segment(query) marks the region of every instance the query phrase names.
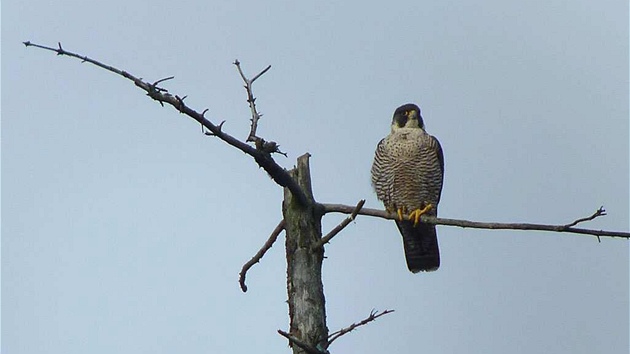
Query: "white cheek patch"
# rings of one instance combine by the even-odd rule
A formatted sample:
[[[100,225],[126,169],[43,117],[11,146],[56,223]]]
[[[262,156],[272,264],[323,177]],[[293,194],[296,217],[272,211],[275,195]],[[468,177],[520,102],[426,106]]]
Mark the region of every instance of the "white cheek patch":
[[[417,119],[415,118],[411,119],[409,119],[405,127],[410,128],[419,128],[419,123]]]

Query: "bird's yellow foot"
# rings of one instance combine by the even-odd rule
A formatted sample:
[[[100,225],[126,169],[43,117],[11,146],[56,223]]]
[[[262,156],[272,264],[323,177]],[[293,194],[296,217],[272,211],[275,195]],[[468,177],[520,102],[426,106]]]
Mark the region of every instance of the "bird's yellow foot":
[[[413,211],[409,214],[409,220],[413,220],[414,222],[414,228],[419,223],[420,219],[421,216],[426,213],[434,207],[430,204],[428,204],[422,209],[417,209]]]
[[[404,207],[401,207],[397,208],[397,213],[399,221],[403,221],[404,218],[403,215],[406,214],[406,208]]]

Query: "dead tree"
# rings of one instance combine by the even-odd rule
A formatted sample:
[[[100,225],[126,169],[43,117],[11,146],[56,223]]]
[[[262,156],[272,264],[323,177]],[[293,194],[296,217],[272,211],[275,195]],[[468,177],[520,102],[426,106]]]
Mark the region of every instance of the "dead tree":
[[[216,137],[252,157],[257,164],[264,169],[275,182],[284,188],[283,218],[258,253],[243,266],[239,275],[239,282],[243,292],[248,291],[245,282],[247,271],[262,258],[267,250],[272,247],[278,236],[284,231],[286,236],[285,244],[287,263],[287,288],[290,324],[288,332],[280,330],[276,331],[288,340],[295,354],[317,354],[328,353],[328,348],[333,341],[357,328],[393,311],[388,309],[381,312],[372,310],[368,317],[330,334],[326,324],[325,300],[321,274],[326,244],[359,215],[395,220],[398,216],[387,211],[363,208],[364,200],[359,201],[356,206],[318,203],[314,197],[311,184],[308,153],[298,157],[296,166],[288,172],[273,160],[272,154],[284,154],[275,141],[268,141],[257,135],[257,129],[260,118],[252,88],[253,83],[269,70],[270,65],[249,80],[244,73],[238,60],[233,62],[244,84],[251,115],[250,131],[246,140],[242,141],[222,131],[223,123],[215,124],[205,117],[206,109],[200,113],[184,103],[186,96],[173,95],[160,85],[174,77],[169,77],[149,83],[125,71],[73,52],[66,51],[60,44],[55,48],[27,42],[23,45],[52,51],[61,56],[73,57],[119,75],[131,81],[161,105],[167,104],[200,123],[205,135]],[[423,215],[420,222],[439,225],[456,226],[466,228],[532,230],[580,234],[601,237],[614,237],[630,239],[630,233],[626,232],[586,229],[574,227],[579,223],[589,221],[607,214],[601,206],[591,215],[566,224],[552,225],[517,223],[493,223],[439,218]],[[323,237],[320,221],[326,213],[342,213],[350,215]]]

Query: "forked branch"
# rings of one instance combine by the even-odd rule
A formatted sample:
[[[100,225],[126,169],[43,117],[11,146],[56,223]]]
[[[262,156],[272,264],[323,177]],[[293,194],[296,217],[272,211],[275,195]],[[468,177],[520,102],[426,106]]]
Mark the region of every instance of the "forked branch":
[[[240,75],[242,79],[245,84],[244,88],[246,89],[247,95],[247,101],[250,108],[252,117],[251,120],[251,125],[250,132],[246,140],[248,142],[255,142],[258,138],[256,134],[257,129],[258,121],[262,115],[257,110],[255,102],[256,100],[253,94],[252,88],[253,82],[265,73],[271,68],[271,64],[261,71],[261,72],[251,79],[247,79],[240,65],[240,63],[237,58],[233,63],[237,68]]]
[[[287,156],[286,153],[279,150],[279,145],[273,141],[267,141],[257,135],[258,122],[262,115],[263,114],[258,112],[255,101],[257,100],[254,96],[252,87],[254,82],[271,68],[271,65],[268,66],[250,80],[245,75],[238,60],[235,60],[233,64],[237,67],[239,73],[245,85],[244,85],[247,95],[247,101],[250,108],[252,118],[250,119],[251,123],[249,135],[246,139],[246,142],[254,142],[257,149],[268,153],[278,153]]]
[[[605,209],[604,210],[602,205],[600,208],[594,212],[591,216],[583,218],[578,219],[570,223],[563,226],[565,228],[570,228],[578,224],[579,223],[589,221],[594,219],[600,216],[603,216],[607,215]]]

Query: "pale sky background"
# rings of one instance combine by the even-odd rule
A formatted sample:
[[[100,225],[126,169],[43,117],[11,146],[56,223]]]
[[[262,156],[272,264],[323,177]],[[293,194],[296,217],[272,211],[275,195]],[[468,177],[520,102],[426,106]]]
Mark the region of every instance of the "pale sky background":
[[[130,82],[88,64],[22,45],[25,40],[53,46],[60,40],[66,49],[88,55],[151,81],[175,75],[165,86],[199,111],[209,107],[208,117],[238,138],[246,138],[250,118],[242,84],[232,62],[237,57],[251,76],[269,64],[273,67],[254,87],[263,115],[258,132],[264,137],[278,142],[290,156],[276,158],[288,169],[302,153],[309,152],[316,200],[352,204],[365,197],[367,207],[381,208],[368,182],[375,144],[388,133],[393,109],[407,101],[419,104],[429,132],[441,140],[446,160],[445,185],[439,212],[442,217],[505,222],[565,223],[591,214],[602,204],[610,214],[582,227],[627,231],[629,222],[628,0],[443,1],[391,1],[369,4],[364,1],[6,1],[2,1],[2,354],[275,353],[289,353],[286,340],[275,332],[288,327],[283,239],[248,274],[248,292],[243,295],[237,284],[239,268],[258,250],[281,218],[282,192],[250,158],[202,132],[194,121],[149,99]],[[431,274],[412,274],[406,270],[400,237],[393,222],[361,216],[327,247],[323,273],[330,332],[365,318],[372,309],[397,311],[334,342],[331,353],[629,353],[629,249],[627,240],[539,232],[474,230],[439,226],[442,268]],[[333,228],[344,216],[327,215],[323,230]]]

